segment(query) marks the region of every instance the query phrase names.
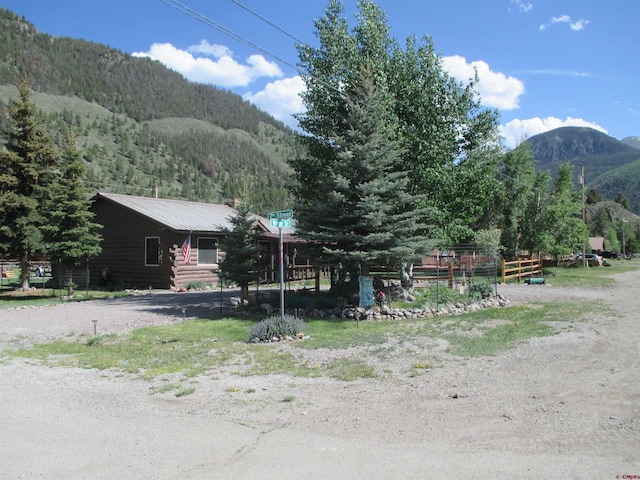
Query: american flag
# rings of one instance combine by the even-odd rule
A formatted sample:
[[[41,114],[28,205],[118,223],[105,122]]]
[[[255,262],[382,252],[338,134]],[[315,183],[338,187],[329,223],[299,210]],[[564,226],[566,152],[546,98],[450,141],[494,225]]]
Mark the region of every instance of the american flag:
[[[191,261],[191,236],[189,233],[189,235],[185,240],[182,245],[182,249],[181,251],[183,258],[185,264],[189,264]]]

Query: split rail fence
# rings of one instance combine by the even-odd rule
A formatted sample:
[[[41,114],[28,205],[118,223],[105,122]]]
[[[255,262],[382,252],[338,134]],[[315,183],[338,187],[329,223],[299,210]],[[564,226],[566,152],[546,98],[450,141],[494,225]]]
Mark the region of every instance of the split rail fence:
[[[508,262],[503,259],[502,262],[502,283],[506,283],[507,280],[515,278],[520,282],[522,278],[531,277],[537,275],[541,275],[543,271],[542,266],[542,261],[539,259],[522,259]]]

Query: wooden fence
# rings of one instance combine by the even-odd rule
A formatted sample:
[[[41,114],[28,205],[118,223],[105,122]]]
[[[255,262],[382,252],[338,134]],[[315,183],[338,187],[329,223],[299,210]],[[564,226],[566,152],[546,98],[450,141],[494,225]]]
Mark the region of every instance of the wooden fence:
[[[543,271],[542,266],[542,261],[539,259],[521,259],[507,262],[503,258],[502,263],[502,283],[506,283],[507,279],[517,278],[519,283],[523,277],[530,277],[536,275],[542,274]]]

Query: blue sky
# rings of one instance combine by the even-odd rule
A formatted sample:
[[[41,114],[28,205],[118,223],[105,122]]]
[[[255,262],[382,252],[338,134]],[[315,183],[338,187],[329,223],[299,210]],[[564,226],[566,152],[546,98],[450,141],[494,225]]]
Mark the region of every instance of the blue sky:
[[[640,2],[636,0],[410,0],[378,0],[379,4],[386,13],[392,36],[402,43],[409,36],[430,36],[450,73],[462,80],[472,77],[474,66],[479,73],[481,101],[485,106],[499,109],[505,146],[512,147],[524,138],[561,126],[573,125],[593,127],[619,139],[629,136],[640,136]],[[0,0],[0,5],[25,17],[42,32],[103,43],[131,54],[151,56],[194,81],[212,84],[236,92],[294,128],[291,114],[303,108],[297,93],[303,86],[294,67],[298,63],[294,38],[315,46],[314,20],[322,16],[329,0],[179,0],[181,4],[206,17],[227,31],[223,32],[199,21],[171,6],[176,0]],[[344,0],[347,19],[355,24],[356,0]]]

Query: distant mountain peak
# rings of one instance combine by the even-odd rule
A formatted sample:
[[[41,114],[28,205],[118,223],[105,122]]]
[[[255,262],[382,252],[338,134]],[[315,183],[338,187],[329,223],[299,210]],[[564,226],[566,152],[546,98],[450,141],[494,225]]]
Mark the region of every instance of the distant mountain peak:
[[[537,170],[548,170],[555,174],[562,163],[571,163],[574,168],[574,180],[578,186],[579,169],[584,166],[586,184],[587,188],[593,188],[610,201],[620,193],[629,199],[633,212],[640,212],[640,137],[633,137],[620,141],[600,131],[586,127],[561,127],[532,137],[527,140],[530,146]]]
[[[630,146],[600,131],[587,127],[561,127],[556,129],[533,136],[527,140],[531,147],[540,168],[548,168],[555,172],[559,164],[579,158],[581,162],[587,161],[585,157],[608,155],[628,154],[632,152],[635,158],[637,152],[632,151]]]
[[[640,149],[640,137],[636,136],[630,136],[622,139],[620,141],[625,144],[637,149]]]

